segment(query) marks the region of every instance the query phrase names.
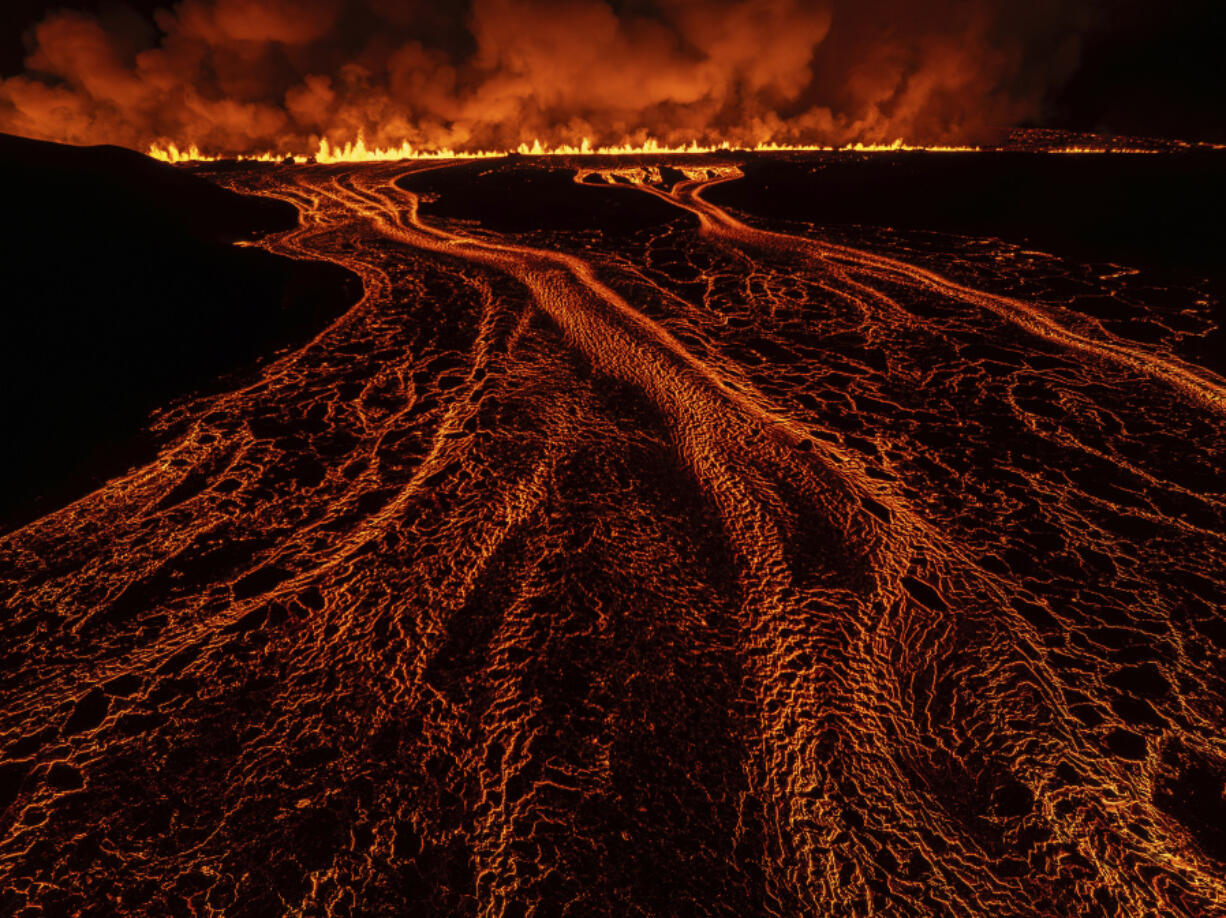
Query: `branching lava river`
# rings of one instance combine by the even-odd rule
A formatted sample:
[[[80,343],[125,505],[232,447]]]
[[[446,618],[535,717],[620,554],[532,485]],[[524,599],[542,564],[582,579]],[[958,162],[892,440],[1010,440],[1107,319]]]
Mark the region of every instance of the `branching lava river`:
[[[668,160],[558,159],[577,208],[645,207],[662,217],[622,230],[493,227],[444,212],[449,162],[197,167],[228,188],[292,202],[301,227],[258,243],[278,254],[337,262],[361,276],[364,299],[306,345],[286,351],[238,389],[180,401],[156,416],[159,456],[73,504],[0,537],[3,626],[3,776],[14,789],[0,829],[0,911],[11,914],[1197,916],[1226,914],[1226,381],[1181,352],[1180,336],[1198,333],[1197,292],[1145,287],[1134,272],[1097,270],[993,240],[799,225],[718,206],[719,190],[744,179],[732,154]],[[516,179],[515,160],[464,165]]]

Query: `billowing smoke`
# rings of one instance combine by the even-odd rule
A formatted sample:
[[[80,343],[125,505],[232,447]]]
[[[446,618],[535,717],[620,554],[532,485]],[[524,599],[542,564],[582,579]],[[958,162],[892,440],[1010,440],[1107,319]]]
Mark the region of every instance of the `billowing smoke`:
[[[803,143],[890,142],[941,143],[978,141],[1039,113],[1044,95],[1075,68],[1081,26],[1075,4],[1054,0],[932,0],[473,0],[468,5],[402,0],[182,0],[147,22],[134,13],[101,18],[74,11],[57,11],[30,28],[25,72],[0,81],[0,131],[75,143],[115,143],[138,148],[169,141],[216,152],[311,151],[322,137],[339,144],[362,135],[371,145],[411,144],[418,148],[505,149],[538,139],[545,144],[638,142],[649,136],[664,142]]]

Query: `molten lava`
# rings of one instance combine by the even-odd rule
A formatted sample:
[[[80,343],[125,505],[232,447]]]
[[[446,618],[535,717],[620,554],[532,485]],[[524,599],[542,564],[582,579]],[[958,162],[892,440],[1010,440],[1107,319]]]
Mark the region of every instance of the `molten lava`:
[[[744,155],[679,156],[602,163],[553,151],[567,201],[603,219],[578,228],[500,228],[494,218],[539,175],[515,160],[479,167],[504,182],[488,226],[447,207],[477,187],[460,162],[350,164],[349,160],[432,158],[409,149],[374,150],[321,148],[313,165],[198,167],[228,187],[293,203],[301,226],[259,243],[277,254],[337,262],[361,276],[366,294],[343,318],[236,390],[181,401],[157,418],[161,455],[78,502],[0,538],[5,637],[20,647],[18,676],[5,681],[5,778],[13,788],[0,853],[6,907],[72,913],[102,906],[123,913],[542,915],[1210,915],[1226,913],[1224,680],[1226,584],[1226,380],[1180,356],[1167,338],[1131,339],[1089,308],[1126,310],[1159,331],[1194,327],[1198,290],[1156,292],[1129,272],[1074,265],[1002,242],[794,224],[720,206],[720,193],[744,181]]]

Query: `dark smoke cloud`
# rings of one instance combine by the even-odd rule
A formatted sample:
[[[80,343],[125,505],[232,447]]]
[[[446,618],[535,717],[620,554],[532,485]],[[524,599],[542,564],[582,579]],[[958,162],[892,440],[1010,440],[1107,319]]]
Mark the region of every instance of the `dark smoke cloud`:
[[[340,144],[362,133],[370,144],[503,149],[538,139],[545,143],[618,143],[652,137],[665,142],[810,142],[975,142],[1039,113],[1043,97],[1075,68],[1084,14],[1061,0],[938,0],[921,4],[910,0],[662,0],[618,3],[601,0],[476,0],[465,6],[393,0],[184,0],[146,20],[133,14],[99,17],[76,11],[54,11],[30,29],[25,73],[0,81],[0,131],[78,143],[114,143],[140,148],[166,140],[217,151],[312,150],[322,136]]]

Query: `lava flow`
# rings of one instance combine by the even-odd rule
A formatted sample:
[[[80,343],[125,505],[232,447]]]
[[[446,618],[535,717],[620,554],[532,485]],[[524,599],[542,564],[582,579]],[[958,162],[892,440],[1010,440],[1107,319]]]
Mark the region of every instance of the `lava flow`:
[[[293,203],[301,226],[258,243],[278,254],[336,262],[363,278],[363,300],[307,344],[283,354],[241,389],[182,400],[156,417],[160,455],[77,502],[0,537],[0,602],[4,603],[3,778],[15,789],[0,826],[0,909],[17,914],[163,914],[1196,916],[1226,914],[1226,424],[1226,381],[1179,350],[1201,294],[1143,287],[1131,271],[1102,272],[987,239],[819,228],[729,209],[718,196],[745,178],[743,156],[713,156],[194,167],[229,188]],[[604,214],[612,228],[481,224],[457,200],[473,176],[496,183],[501,206],[561,169],[572,212]],[[1102,316],[1123,311],[1158,334],[1130,337]]]

